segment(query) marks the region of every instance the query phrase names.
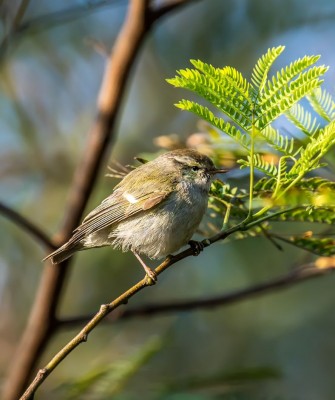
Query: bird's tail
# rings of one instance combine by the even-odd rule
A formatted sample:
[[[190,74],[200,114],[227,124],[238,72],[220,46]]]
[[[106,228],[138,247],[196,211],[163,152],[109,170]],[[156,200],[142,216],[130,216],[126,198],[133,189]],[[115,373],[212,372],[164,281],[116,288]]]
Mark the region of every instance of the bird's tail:
[[[84,248],[83,247],[80,243],[74,243],[68,242],[50,254],[41,261],[45,261],[49,259],[50,259],[53,264],[58,264],[72,256],[74,253]]]

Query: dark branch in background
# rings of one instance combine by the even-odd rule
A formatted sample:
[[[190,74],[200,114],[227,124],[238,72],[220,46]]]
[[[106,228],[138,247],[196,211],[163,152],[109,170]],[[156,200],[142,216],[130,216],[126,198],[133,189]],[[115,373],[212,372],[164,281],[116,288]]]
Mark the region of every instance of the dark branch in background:
[[[204,298],[174,302],[159,303],[143,305],[135,308],[119,310],[106,318],[106,322],[122,320],[137,317],[148,317],[170,313],[190,311],[198,309],[212,309],[216,307],[222,307],[265,294],[289,288],[294,285],[311,279],[320,277],[334,272],[335,268],[335,259],[331,259],[328,264],[322,267],[318,266],[318,262],[304,265],[280,277],[243,289],[233,291],[225,294]],[[93,317],[93,315],[63,319],[58,322],[59,328],[72,328],[89,322]]]
[[[33,238],[37,240],[43,244],[48,250],[52,250],[56,248],[54,244],[44,231],[14,210],[4,204],[0,202],[0,213],[5,217],[10,220],[19,227],[25,231]]]
[[[8,49],[8,46],[19,40],[25,34],[30,32],[39,33],[45,29],[49,29],[58,25],[66,23],[85,16],[104,7],[114,6],[116,4],[126,4],[120,0],[109,1],[103,0],[101,1],[97,1],[93,4],[86,5],[74,6],[58,11],[43,14],[29,19],[23,22],[16,23],[4,37],[0,44],[0,53],[3,57],[4,51]]]
[[[20,23],[15,23],[0,43],[0,54],[2,55],[9,45],[19,40],[24,35],[30,32],[39,33],[44,30],[82,18],[94,12],[99,11],[104,8],[119,6],[123,6],[127,3],[123,0],[103,0],[85,5],[77,5],[58,11],[43,14],[29,19]],[[171,0],[160,6],[152,9],[150,19],[154,22],[171,11],[175,10],[178,6],[194,0]],[[20,6],[20,10],[24,3],[27,3],[25,10],[30,0],[23,0]]]
[[[184,5],[190,2],[191,1],[179,0],[169,0],[171,1],[167,1],[163,4],[158,7],[152,9],[149,17],[152,24],[154,22],[168,13],[175,10],[177,8],[176,7]],[[197,1],[195,0],[191,0],[192,2]]]
[[[127,18],[109,57],[99,95],[96,120],[90,133],[87,146],[81,162],[78,166],[71,187],[68,206],[66,210],[63,228],[56,238],[56,244],[65,242],[71,233],[79,223],[98,174],[105,157],[110,148],[114,132],[115,121],[119,110],[128,77],[142,43],[156,20],[149,17],[151,12],[148,0],[130,0]],[[49,264],[45,266],[25,331],[20,342],[4,387],[3,400],[17,400],[26,386],[39,358],[57,327],[56,311],[60,298],[62,289],[68,273],[71,259],[57,266]],[[159,9],[154,9],[160,17],[182,5],[191,2],[186,0],[182,2],[173,2],[175,6],[167,8],[165,13],[159,13]]]
[[[12,21],[11,22],[10,26],[7,30],[0,44],[0,57],[2,57],[10,42],[12,38],[15,34],[17,30],[20,25],[22,20],[29,5],[30,0],[22,0],[19,5]]]

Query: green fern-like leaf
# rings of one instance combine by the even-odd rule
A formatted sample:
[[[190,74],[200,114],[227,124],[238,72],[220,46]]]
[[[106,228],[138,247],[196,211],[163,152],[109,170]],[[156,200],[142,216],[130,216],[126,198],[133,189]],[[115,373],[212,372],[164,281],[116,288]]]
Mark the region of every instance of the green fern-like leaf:
[[[264,159],[260,154],[255,154],[253,159],[253,163],[254,167],[255,168],[267,175],[273,178],[276,178],[278,173],[278,169],[276,165],[275,165],[273,161],[269,162]],[[237,162],[241,165],[241,169],[242,168],[250,167],[251,162],[251,158],[252,157],[248,156],[247,160],[240,160]]]
[[[308,111],[305,110],[303,106],[296,102],[286,113],[286,117],[300,130],[308,136],[312,136],[316,133],[319,128],[319,123],[318,125],[316,117],[312,118],[312,114]]]
[[[325,207],[307,207],[305,208],[298,208],[294,210],[289,211],[286,213],[280,215],[279,219],[283,221],[310,222],[317,223],[322,223],[332,225],[335,221],[335,206]]]
[[[266,83],[269,71],[277,57],[284,51],[285,47],[283,45],[278,47],[269,49],[266,54],[263,55],[257,62],[252,72],[251,80],[257,97],[263,90]]]
[[[327,68],[323,66],[319,67],[313,67],[299,75],[296,79],[285,86],[281,86],[279,91],[275,85],[271,85],[268,89],[267,96],[264,96],[260,101],[257,110],[257,116],[256,123],[259,129],[263,129],[281,115],[287,111],[296,103],[316,88],[320,86],[323,81],[318,78],[326,72]],[[275,88],[273,91],[271,87]]]
[[[256,197],[262,197],[267,194],[268,198],[272,193],[276,184],[276,176],[275,178],[274,176],[269,179],[268,177],[263,177],[256,182],[254,186],[254,192]]]
[[[290,172],[293,175],[301,175],[320,167],[321,166],[320,161],[323,157],[335,143],[335,121],[331,121],[324,129],[320,130],[317,134],[310,138],[310,142],[302,149],[300,153],[300,157],[297,161],[292,168]]]
[[[244,101],[249,102],[249,95],[250,85],[240,72],[234,68],[229,66],[222,68],[216,68],[199,60],[189,60],[195,68],[215,81],[219,84],[226,86],[228,82],[235,90],[231,92],[241,97]]]
[[[320,130],[315,119],[297,103],[309,94],[312,103],[318,106],[320,115],[334,116],[334,103],[328,95],[316,91],[322,83],[322,77],[328,67],[314,65],[320,56],[306,56],[294,61],[282,69],[269,80],[268,75],[271,66],[285,48],[281,46],[270,50],[258,60],[252,74],[252,84],[248,83],[244,77],[233,67],[216,68],[199,60],[191,60],[194,69],[180,70],[175,78],[167,80],[173,85],[193,91],[209,102],[232,120],[238,127],[222,118],[217,117],[210,109],[193,101],[183,100],[176,104],[179,108],[192,112],[235,140],[245,149],[248,155],[246,160],[240,160],[241,168],[250,167],[249,218],[252,214],[254,196],[262,197],[262,191],[266,190],[267,204],[253,215],[257,218],[262,216],[273,206],[287,205],[286,201],[293,192],[309,171],[322,166],[322,158],[335,142],[335,122],[331,122],[324,128]],[[272,127],[271,123],[286,112],[289,119],[308,135],[307,143],[297,147],[294,139],[284,135]],[[259,153],[257,140],[262,137],[272,149],[280,154],[279,163],[269,161]],[[254,186],[254,170],[262,171],[266,176],[266,180],[258,183],[256,192]],[[319,204],[311,200],[311,193],[306,196],[296,197],[313,205]],[[325,199],[330,198],[326,192]],[[325,204],[322,200],[319,205]]]
[[[327,257],[335,255],[335,239],[331,237],[325,237],[321,238],[309,237],[309,238],[298,236],[293,236],[288,240],[293,244],[298,247],[317,255]]]
[[[299,181],[295,187],[301,190],[306,190],[314,192],[322,190],[335,190],[335,182],[329,180],[324,178],[318,177],[311,177],[313,178],[302,179],[300,182]]]
[[[271,125],[269,125],[260,132],[261,136],[276,150],[281,153],[287,156],[292,156],[297,154],[297,151],[295,149],[295,143],[294,138],[290,138],[281,134],[278,130],[274,129]]]
[[[187,69],[176,71],[179,75],[174,78],[166,80],[172,85],[193,91],[208,101],[229,117],[242,128],[247,131],[250,129],[252,122],[252,114],[249,100],[244,96],[242,88],[243,82],[235,81],[232,83],[231,75],[227,79],[222,71],[220,80],[214,77],[207,72],[216,70],[209,65],[202,63],[201,64],[202,69],[206,69],[206,73],[195,69]],[[198,65],[200,65],[200,62],[192,61]]]
[[[266,102],[270,97],[275,97],[285,89],[290,81],[294,78],[299,76],[304,70],[314,64],[321,56],[306,56],[296,60],[289,65],[277,72],[272,78],[268,80],[266,85],[264,88],[264,92],[262,95],[262,103]],[[306,72],[311,73],[312,69]],[[318,68],[317,66],[313,68]],[[315,76],[311,78],[315,78]]]
[[[201,118],[205,120],[215,127],[219,129],[220,131],[225,133],[235,140],[243,147],[246,149],[248,149],[250,145],[250,141],[249,137],[238,129],[233,125],[225,121],[221,118],[217,117],[206,107],[194,102],[186,100],[182,100],[175,105],[181,109],[193,112]]]
[[[335,204],[334,195],[335,197],[335,182],[329,180],[324,178],[316,177],[311,177],[313,178],[302,179],[296,183],[292,189],[285,195],[281,202],[290,206],[306,204],[316,204],[321,202],[324,204],[330,205]],[[254,192],[256,197],[270,197],[275,189],[278,179],[263,177],[254,185]],[[289,178],[286,171],[287,167],[279,166],[285,157],[282,157],[279,163],[278,171],[278,175],[283,171],[286,173],[281,178],[283,185],[287,182]]]
[[[323,118],[328,122],[332,121],[335,117],[335,103],[332,96],[324,89],[319,88],[314,91],[307,97],[310,103],[316,112]]]

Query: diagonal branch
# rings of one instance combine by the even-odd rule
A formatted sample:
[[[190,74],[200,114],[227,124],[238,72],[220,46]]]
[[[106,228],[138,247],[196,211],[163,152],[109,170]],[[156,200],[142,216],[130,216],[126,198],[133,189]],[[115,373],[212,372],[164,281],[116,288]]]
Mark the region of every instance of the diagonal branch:
[[[158,7],[152,9],[150,16],[151,21],[154,22],[158,19],[164,16],[172,11],[174,11],[179,7],[188,4],[192,1],[200,1],[198,0],[169,0],[164,3]]]
[[[5,34],[0,44],[0,54],[2,55],[5,51],[10,41],[12,36],[16,31],[20,25],[23,19],[30,2],[30,0],[22,0],[18,6],[16,12],[12,21],[11,20],[11,25],[8,30]]]
[[[5,217],[12,221],[15,224],[20,227],[28,233],[32,237],[42,243],[48,250],[52,250],[56,248],[55,244],[51,240],[43,230],[38,227],[26,218],[17,212],[1,202],[0,203],[0,213]]]
[[[32,32],[36,33],[74,20],[85,16],[101,9],[119,5],[120,4],[112,1],[101,0],[83,5],[74,5],[58,11],[49,12],[26,20],[27,21],[21,22],[22,18],[30,0],[23,0],[16,15],[10,30],[4,37],[0,43],[0,51],[1,57],[13,42],[17,41],[27,33]],[[176,10],[180,6],[184,5],[196,0],[170,0],[157,7],[153,8],[150,13],[150,22],[155,23],[158,19],[172,11]]]

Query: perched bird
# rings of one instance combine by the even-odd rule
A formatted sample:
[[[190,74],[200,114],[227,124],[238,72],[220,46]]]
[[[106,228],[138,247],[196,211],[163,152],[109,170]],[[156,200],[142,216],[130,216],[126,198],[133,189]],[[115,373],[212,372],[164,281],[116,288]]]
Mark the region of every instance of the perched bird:
[[[58,249],[44,259],[51,259],[52,263],[59,263],[68,258],[78,251],[95,247],[110,246],[133,252],[140,262],[150,278],[156,279],[155,273],[144,263],[139,254],[143,254],[153,259],[162,258],[175,252],[188,243],[199,225],[207,207],[210,186],[215,174],[227,172],[215,167],[211,159],[195,150],[185,149],[178,149],[161,155],[155,159],[140,166],[130,172],[116,185],[112,194],[108,197],[85,218],[80,226],[75,229],[71,238]]]

